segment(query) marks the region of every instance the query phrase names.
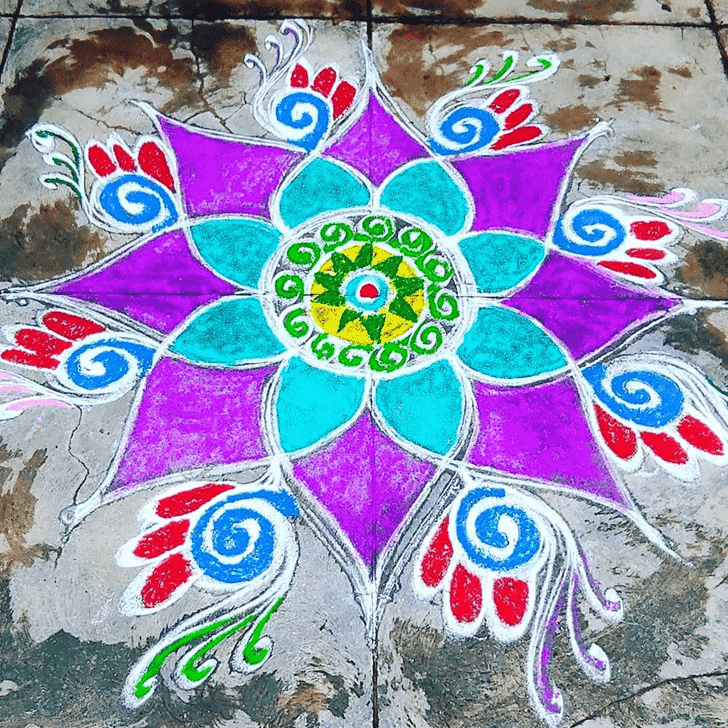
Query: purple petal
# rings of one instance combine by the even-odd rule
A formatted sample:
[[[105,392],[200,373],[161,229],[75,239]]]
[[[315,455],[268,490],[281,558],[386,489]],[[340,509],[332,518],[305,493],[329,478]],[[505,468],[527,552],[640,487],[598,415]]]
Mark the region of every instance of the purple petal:
[[[409,454],[380,432],[367,411],[340,437],[323,450],[300,460],[294,466],[294,474],[330,513],[348,538],[367,566],[371,566],[398,527],[403,521],[416,499],[435,472],[434,466]]]
[[[181,190],[187,212],[191,216],[225,213],[241,213],[270,219],[269,206],[270,197],[278,187],[282,179],[303,154],[268,142],[256,142],[218,136],[206,131],[160,116],[159,124],[176,156]]]
[[[409,133],[382,104],[372,92],[366,108],[360,117],[345,133],[343,138],[325,150],[323,157],[332,157],[348,164],[362,173],[376,185],[380,185],[391,173],[411,160],[431,156],[429,150]]]
[[[99,305],[128,316],[163,333],[169,333],[196,309],[220,297],[234,293],[235,288],[212,273],[195,258],[190,251],[184,231],[174,231],[161,234],[98,268],[52,288],[53,292]]]
[[[276,368],[270,366],[249,370],[221,370],[197,366],[177,359],[163,358],[157,363],[149,376],[139,403],[136,419],[124,445],[115,476],[103,495],[115,497],[133,489],[137,485],[180,471],[261,460],[267,455],[261,428],[263,392],[267,381]]]
[[[666,293],[618,281],[608,274],[602,272],[589,262],[577,260],[552,251],[537,273],[525,288],[503,303],[537,319],[550,332],[567,347],[576,360],[589,356],[610,342],[662,315],[679,304],[679,300]]]
[[[587,142],[587,138],[576,138],[497,155],[484,155],[452,160],[453,167],[462,175],[469,187],[475,202],[475,216],[471,231],[498,229],[528,233],[540,238],[545,237],[563,193],[563,184],[570,172],[571,164],[580,150]]]
[[[584,414],[576,385],[569,377],[541,385],[518,387],[498,387],[477,382],[473,385],[479,421],[479,430],[471,449],[469,460],[476,465],[491,468],[515,475],[542,480],[585,495],[594,496],[620,507],[629,507],[629,500],[611,474]]]

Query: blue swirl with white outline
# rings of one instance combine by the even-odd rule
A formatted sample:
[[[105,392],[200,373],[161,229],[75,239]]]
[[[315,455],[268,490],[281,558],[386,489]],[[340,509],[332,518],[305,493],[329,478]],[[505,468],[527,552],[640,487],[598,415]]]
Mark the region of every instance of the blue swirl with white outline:
[[[615,217],[605,210],[596,207],[581,210],[574,215],[571,221],[571,229],[565,230],[565,216],[560,217],[555,228],[553,239],[554,244],[563,250],[580,255],[594,257],[601,256],[619,247],[625,241],[627,232],[625,226]],[[606,240],[608,231],[613,231],[613,235],[610,239]]]
[[[190,536],[191,552],[193,559],[206,576],[224,584],[238,584],[251,581],[264,573],[273,563],[280,536],[277,524],[255,508],[250,499],[264,499],[282,515],[289,518],[299,514],[297,504],[292,496],[282,491],[254,491],[234,494],[215,502],[204,512],[195,525]],[[251,523],[255,524],[254,529],[249,528]]]
[[[500,572],[510,571],[530,561],[539,551],[541,544],[541,536],[537,525],[523,509],[495,500],[505,496],[504,490],[479,487],[472,490],[465,495],[458,506],[455,516],[455,530],[458,542],[473,564],[482,568]],[[499,529],[500,521],[503,516],[511,519],[518,527],[518,535],[515,544],[511,544],[507,535]],[[473,509],[486,505],[475,518],[474,530],[479,543],[472,542],[467,532],[468,518]],[[485,550],[487,546],[496,549],[505,549],[510,545],[514,546],[506,558],[499,560]],[[492,501],[493,505],[484,504],[483,501]]]
[[[500,131],[500,126],[493,115],[484,109],[473,107],[460,107],[446,116],[440,124],[438,132],[450,145],[443,145],[434,138],[430,138],[429,142],[432,149],[435,153],[445,155],[463,154],[486,147]],[[455,127],[459,124],[463,126],[462,131],[457,131]]]
[[[303,138],[288,138],[287,142],[300,147],[309,152],[316,148],[327,132],[331,123],[329,107],[323,99],[316,95],[300,91],[288,94],[281,99],[275,110],[276,118],[279,123],[289,128],[299,130],[311,129]],[[293,118],[296,107],[305,104],[314,105],[318,113],[315,120],[310,112],[301,113],[300,118]]]
[[[145,375],[152,365],[155,350],[149,346],[119,339],[110,338],[108,339],[97,339],[73,350],[65,363],[65,370],[70,382],[85,390],[94,391],[106,389],[121,380],[130,373],[130,356],[137,364],[137,379]],[[91,372],[90,366],[98,369],[100,373]]]
[[[138,227],[144,229],[151,225],[151,231],[156,232],[173,225],[179,218],[177,207],[168,190],[157,182],[139,174],[126,174],[115,178],[106,184],[101,191],[98,198],[100,207],[114,220],[125,225]],[[126,192],[123,188],[128,185],[134,186]],[[138,211],[132,208],[138,206]]]
[[[675,420],[681,413],[684,402],[684,396],[678,384],[666,375],[654,371],[640,370],[628,371],[614,376],[611,380],[611,392],[605,388],[604,383],[609,375],[607,368],[604,364],[597,364],[583,370],[584,376],[593,389],[599,400],[618,416],[637,425],[659,428]],[[653,401],[649,389],[657,396],[657,401]]]

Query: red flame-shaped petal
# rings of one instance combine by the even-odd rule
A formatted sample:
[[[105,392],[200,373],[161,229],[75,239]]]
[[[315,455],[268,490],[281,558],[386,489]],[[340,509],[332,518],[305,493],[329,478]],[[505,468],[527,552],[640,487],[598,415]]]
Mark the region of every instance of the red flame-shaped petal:
[[[427,587],[434,588],[442,582],[449,567],[453,552],[453,548],[448,531],[449,520],[446,516],[436,531],[422,560],[420,573],[422,581]]]
[[[635,433],[628,427],[607,413],[601,406],[595,405],[594,407],[598,426],[603,439],[611,451],[618,457],[624,460],[628,460],[636,454],[637,450],[637,438]]]
[[[509,626],[515,626],[521,623],[527,610],[529,594],[529,586],[527,582],[510,577],[496,579],[493,588],[493,597],[496,613],[501,622]]]
[[[160,499],[156,507],[156,513],[161,517],[167,519],[186,515],[196,510],[220,494],[233,489],[233,485],[211,483],[177,493],[173,495]]]
[[[721,440],[712,429],[710,429],[705,423],[690,415],[686,415],[677,426],[677,430],[681,437],[694,447],[704,452],[719,456],[724,454],[724,448]]]
[[[343,80],[337,87],[331,99],[333,110],[333,115],[335,119],[345,112],[352,104],[358,90],[350,83]]]
[[[506,117],[504,124],[505,129],[508,130],[512,129],[527,120],[532,114],[534,109],[533,105],[529,103],[524,103]]]
[[[666,253],[664,250],[652,248],[631,248],[626,251],[627,256],[643,260],[660,260],[666,257]]]
[[[132,172],[136,170],[136,165],[132,156],[124,147],[119,144],[115,144],[113,147],[113,153],[120,168],[125,171]]]
[[[494,150],[503,149],[514,145],[528,142],[540,137],[543,133],[542,128],[535,126],[523,126],[501,136],[491,147]]]
[[[88,160],[95,173],[100,177],[104,177],[109,175],[116,171],[118,168],[104,148],[97,144],[91,144],[87,149]]]
[[[305,67],[300,64],[296,64],[291,74],[289,85],[293,88],[304,88],[308,86],[309,82],[309,77],[308,72]]]
[[[164,151],[154,141],[148,141],[143,143],[139,149],[137,156],[140,168],[151,177],[159,182],[173,192],[175,191],[175,182]]]
[[[513,88],[511,89],[507,89],[496,96],[489,105],[489,108],[496,113],[504,113],[520,96],[520,90]]]
[[[655,279],[657,275],[655,271],[641,264],[631,262],[615,261],[599,261],[596,265],[620,274],[627,275],[644,279]]]
[[[57,355],[69,348],[72,344],[49,333],[37,329],[28,328],[18,330],[15,335],[15,340],[17,344],[31,351],[41,354],[52,356]]]
[[[176,553],[169,556],[156,567],[146,581],[141,590],[141,600],[144,607],[150,609],[158,606],[172,597],[175,591],[188,581],[192,574],[191,565],[187,558],[180,553]]]
[[[482,585],[479,577],[468,570],[462,564],[458,564],[453,571],[450,587],[449,600],[450,608],[455,619],[461,623],[472,623],[477,619],[481,611],[483,603]]]
[[[639,221],[631,223],[630,230],[633,236],[639,240],[651,241],[655,241],[667,236],[671,233],[671,228],[665,222],[656,220],[650,221]]]
[[[325,67],[317,74],[312,85],[312,90],[313,90],[325,97],[329,96],[337,79],[337,74],[334,68],[330,67]]]
[[[11,363],[43,369],[55,369],[60,365],[60,361],[50,356],[44,355],[17,349],[10,349],[0,352],[0,358]]]
[[[105,330],[104,326],[86,318],[60,311],[51,311],[44,315],[42,319],[44,325],[50,330],[59,335],[71,340],[75,341],[83,339],[93,334],[101,333]]]
[[[190,524],[188,520],[184,519],[169,522],[152,532],[146,534],[140,538],[133,552],[134,555],[141,558],[153,559],[182,545],[188,533]]]
[[[687,452],[682,447],[674,438],[665,433],[641,432],[641,439],[657,457],[669,463],[681,465],[687,463],[689,459]]]

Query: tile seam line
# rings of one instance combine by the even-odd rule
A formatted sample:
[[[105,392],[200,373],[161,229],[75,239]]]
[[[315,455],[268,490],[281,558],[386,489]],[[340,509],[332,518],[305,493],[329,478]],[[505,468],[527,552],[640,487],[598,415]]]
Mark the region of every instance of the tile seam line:
[[[619,21],[582,19],[578,20],[538,18],[511,18],[469,17],[464,18],[448,17],[411,17],[379,16],[373,15],[370,24],[394,25],[505,25],[542,25],[562,27],[637,27],[714,29],[716,27],[728,26],[728,22],[724,23],[713,23],[709,21],[688,21],[668,22],[629,20]],[[261,14],[248,16],[230,15],[211,17],[196,15],[152,16],[140,14],[59,14],[48,15],[27,13],[1,13],[0,18],[36,20],[75,20],[80,19],[170,21],[182,20],[206,22],[227,21],[266,21],[299,18],[306,20],[332,22],[336,24],[343,22],[369,23],[366,15],[345,18],[321,15],[317,16],[302,16],[294,14]]]
[[[721,24],[718,22],[713,0],[705,0],[705,4],[711,21],[710,26],[715,38],[721,59],[724,74],[728,80],[728,52],[721,36]]]
[[[10,27],[9,25],[8,35],[0,62],[0,81],[1,81],[9,55],[15,31],[22,8],[23,0],[18,0],[15,10],[11,17]]]

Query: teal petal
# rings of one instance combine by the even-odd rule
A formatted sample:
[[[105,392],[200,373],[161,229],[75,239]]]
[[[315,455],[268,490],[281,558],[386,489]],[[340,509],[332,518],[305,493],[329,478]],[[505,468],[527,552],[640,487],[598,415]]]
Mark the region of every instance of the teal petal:
[[[208,220],[191,227],[191,237],[202,259],[216,272],[222,276],[242,286],[257,287],[261,272],[268,259],[276,249],[280,240],[280,233],[271,225],[264,221],[245,219]]]
[[[514,287],[536,270],[545,257],[545,247],[534,239],[515,234],[500,232],[477,233],[460,240],[460,248],[469,265],[479,292],[493,294],[506,291]]]
[[[448,235],[452,235],[462,229],[468,213],[468,202],[466,196],[447,171],[436,161],[427,161],[414,164],[395,175],[385,186],[381,194],[381,204],[396,212],[407,213],[418,217],[436,226]]]
[[[510,380],[537,376],[558,370],[566,366],[567,360],[553,339],[528,318],[517,312],[497,306],[489,306],[480,310],[474,324],[464,337],[464,341],[457,352],[462,362],[472,369],[489,377]]]
[[[258,300],[250,297],[234,297],[221,300],[192,319],[171,345],[170,351],[183,356],[193,362],[231,366],[241,365],[250,361],[268,358],[284,352],[284,347],[271,331]]]
[[[280,385],[276,405],[276,413],[280,442],[284,451],[291,452],[306,448],[324,439],[337,428],[349,421],[356,413],[361,405],[365,389],[364,379],[334,373],[311,366],[298,357],[293,357],[280,371]]]
[[[290,228],[294,228],[307,220],[327,211],[333,211],[345,208],[366,206],[370,200],[369,190],[358,178],[338,165],[326,160],[317,159],[308,163],[294,179],[283,189],[280,200],[280,215],[284,223]]]
[[[426,449],[442,455],[446,454],[455,444],[462,416],[463,404],[462,386],[451,365],[445,361],[439,361],[426,368],[410,374],[377,382],[376,404],[385,422],[403,438]]]

